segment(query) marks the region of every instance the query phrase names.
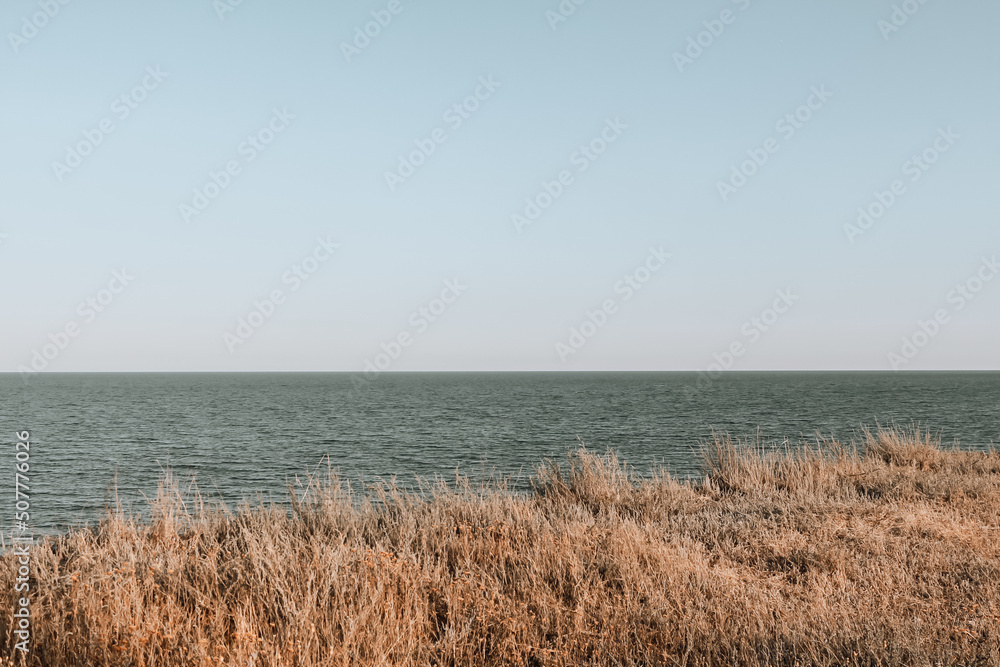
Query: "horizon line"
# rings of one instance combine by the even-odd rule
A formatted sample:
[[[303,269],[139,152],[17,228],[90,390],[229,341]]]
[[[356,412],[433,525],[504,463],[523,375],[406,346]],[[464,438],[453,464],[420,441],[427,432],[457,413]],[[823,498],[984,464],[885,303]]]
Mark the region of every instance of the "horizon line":
[[[974,369],[950,368],[946,369],[741,369],[712,370],[698,369],[691,370],[675,369],[572,369],[556,370],[534,369],[498,370],[396,370],[378,371],[377,375],[483,373],[662,373],[681,373],[718,375],[748,373],[879,373],[902,374],[927,373],[1000,373],[1000,368]],[[30,376],[54,375],[97,374],[299,374],[334,374],[365,375],[365,370],[85,370],[83,371],[33,371]],[[0,371],[0,375],[25,375],[18,371]]]

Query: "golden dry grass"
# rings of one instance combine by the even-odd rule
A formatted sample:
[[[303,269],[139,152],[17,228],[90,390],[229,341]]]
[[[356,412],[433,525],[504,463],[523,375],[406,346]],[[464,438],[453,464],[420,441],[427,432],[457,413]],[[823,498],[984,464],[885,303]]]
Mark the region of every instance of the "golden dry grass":
[[[663,473],[636,479],[614,456],[575,451],[563,465],[548,463],[537,469],[531,494],[514,494],[503,484],[437,483],[416,494],[389,487],[355,496],[335,478],[313,480],[291,509],[244,506],[234,513],[206,508],[166,479],[147,522],[112,511],[96,528],[76,531],[34,549],[31,665],[270,665],[1000,665],[1000,454],[946,451],[923,434],[880,430],[866,435],[860,450],[830,442],[777,455],[719,437],[706,448],[706,476],[696,483],[680,482]],[[0,576],[4,610],[13,609],[14,558],[7,553]],[[12,622],[0,633],[0,651],[12,655]]]

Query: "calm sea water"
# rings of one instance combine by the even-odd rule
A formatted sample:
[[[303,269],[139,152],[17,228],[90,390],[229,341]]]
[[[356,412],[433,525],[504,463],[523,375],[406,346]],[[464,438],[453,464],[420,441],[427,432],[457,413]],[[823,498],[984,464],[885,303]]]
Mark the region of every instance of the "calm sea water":
[[[694,393],[694,373],[424,373],[381,375],[361,392],[353,392],[349,374],[47,374],[26,384],[16,375],[0,375],[0,477],[13,481],[15,430],[31,431],[30,473],[32,524],[37,533],[53,532],[84,521],[94,522],[103,510],[115,473],[120,497],[140,510],[142,493],[152,496],[163,469],[169,467],[183,480],[196,475],[200,488],[234,506],[241,498],[261,493],[277,501],[285,498],[286,481],[316,468],[325,456],[348,479],[390,477],[411,483],[415,476],[453,476],[457,467],[474,476],[488,470],[527,477],[533,465],[548,457],[561,457],[582,438],[591,449],[613,448],[640,472],[663,463],[677,476],[696,475],[701,468],[695,449],[713,430],[773,440],[814,441],[816,433],[848,440],[864,425],[917,423],[964,447],[984,448],[1000,442],[1000,373],[739,373],[725,375]],[[15,512],[13,484],[3,484],[0,525],[9,529]]]

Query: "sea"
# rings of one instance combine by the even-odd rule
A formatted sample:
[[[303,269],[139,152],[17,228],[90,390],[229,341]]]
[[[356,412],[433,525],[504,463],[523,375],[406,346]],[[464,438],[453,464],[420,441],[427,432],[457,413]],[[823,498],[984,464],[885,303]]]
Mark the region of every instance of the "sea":
[[[141,515],[167,470],[186,487],[193,480],[206,498],[234,508],[244,501],[285,502],[288,485],[333,468],[356,489],[389,481],[405,486],[463,475],[479,481],[484,477],[507,479],[513,490],[528,490],[535,466],[547,459],[562,460],[581,443],[598,453],[612,450],[640,476],[662,466],[681,479],[704,475],[700,447],[715,434],[728,434],[770,447],[798,447],[825,438],[856,442],[864,427],[892,426],[925,428],[949,446],[983,450],[1000,444],[1000,372],[738,372],[713,376],[681,372],[470,372],[466,373],[383,373],[369,377],[345,373],[138,373],[42,374],[25,379],[13,373],[0,376],[0,480],[0,525],[5,533],[15,526],[15,464],[28,463],[21,490],[30,506],[30,530],[39,535],[59,533],[84,524],[94,525],[114,502]],[[17,433],[29,432],[30,451],[17,458]]]

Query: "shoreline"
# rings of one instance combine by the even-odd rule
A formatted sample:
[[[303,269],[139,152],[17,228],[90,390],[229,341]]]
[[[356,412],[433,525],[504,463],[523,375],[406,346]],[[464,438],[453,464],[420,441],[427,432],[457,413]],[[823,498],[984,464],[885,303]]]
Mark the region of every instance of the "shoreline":
[[[345,488],[336,477],[313,477],[288,507],[256,505],[220,512],[181,492],[175,480],[165,478],[144,522],[119,511],[106,514],[98,525],[56,536],[32,548],[30,665],[174,665],[481,664],[486,665],[665,664],[718,665],[963,664],[1000,662],[1000,453],[949,449],[919,431],[881,430],[867,434],[862,448],[831,442],[775,454],[722,437],[705,446],[705,477],[681,481],[662,473],[636,477],[612,453],[600,455],[582,449],[536,467],[530,493],[512,493],[502,480],[479,486],[460,476],[452,484],[431,483],[419,494],[382,484],[369,499]],[[14,609],[15,555],[5,552],[0,584],[8,608]],[[0,633],[0,654],[13,654],[13,621]]]

